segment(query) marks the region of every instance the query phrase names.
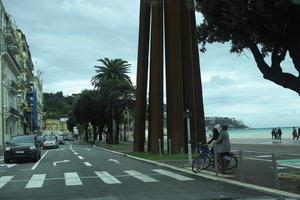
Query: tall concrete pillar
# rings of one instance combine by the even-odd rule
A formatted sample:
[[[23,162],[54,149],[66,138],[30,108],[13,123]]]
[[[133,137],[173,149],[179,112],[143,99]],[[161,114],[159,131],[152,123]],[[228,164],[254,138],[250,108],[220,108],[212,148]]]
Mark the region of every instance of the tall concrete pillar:
[[[150,146],[150,150],[154,153],[159,153],[158,139],[163,140],[163,1],[159,0],[151,2],[152,8],[151,23],[151,41],[150,64],[150,79],[149,102],[149,129],[148,134],[150,134],[150,140],[149,142]],[[163,141],[161,147],[163,150]]]
[[[140,5],[140,10],[139,37],[138,52],[137,75],[136,103],[135,116],[134,142],[134,151],[144,151],[145,136],[146,102],[147,88],[148,66],[149,42],[150,18],[150,10],[151,8],[148,0],[141,0]]]
[[[187,131],[184,117],[184,112],[188,109],[192,112],[191,125],[191,140],[193,148],[199,142],[206,142],[202,93],[200,71],[198,48],[196,37],[196,33],[195,12],[192,4],[187,4],[185,0],[148,0],[148,6],[145,0],[141,0],[140,29],[137,82],[137,94],[134,145],[134,151],[144,151],[146,102],[149,38],[150,16],[150,1],[152,6],[151,17],[151,45],[150,68],[149,114],[149,142],[148,149],[155,153],[158,153],[158,139],[163,140],[163,55],[165,55],[167,104],[167,119],[168,139],[171,139],[172,153],[179,153],[181,148],[187,146]],[[163,47],[163,32],[165,35],[165,47]]]

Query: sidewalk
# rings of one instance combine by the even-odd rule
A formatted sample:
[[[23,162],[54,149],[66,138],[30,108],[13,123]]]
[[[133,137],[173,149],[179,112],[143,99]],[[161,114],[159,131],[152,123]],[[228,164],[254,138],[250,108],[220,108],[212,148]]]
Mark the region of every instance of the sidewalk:
[[[239,163],[242,168],[232,175],[219,175],[219,176],[230,180],[237,181],[280,190],[296,194],[300,194],[300,145],[280,145],[280,149],[278,145],[248,144],[232,144],[232,150],[235,151],[242,150],[242,161]],[[174,166],[192,171],[191,166],[187,160],[164,160],[159,162]],[[125,152],[133,152],[133,145],[121,146],[106,146],[99,144],[97,146],[111,150],[125,153]],[[276,178],[275,178],[271,152],[274,152],[277,162],[278,184],[276,184]],[[215,176],[214,169],[209,169],[200,173],[207,174]]]

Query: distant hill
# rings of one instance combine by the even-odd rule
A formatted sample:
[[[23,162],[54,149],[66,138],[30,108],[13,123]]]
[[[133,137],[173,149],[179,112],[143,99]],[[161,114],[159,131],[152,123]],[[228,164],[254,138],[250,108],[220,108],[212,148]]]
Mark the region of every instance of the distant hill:
[[[44,105],[45,119],[53,119],[68,118],[69,115],[72,110],[73,105],[77,97],[76,93],[70,96],[64,96],[62,92],[58,92],[56,93],[43,93],[44,99]]]
[[[206,128],[211,129],[217,125],[220,125],[225,124],[229,126],[229,128],[234,129],[242,129],[249,128],[249,127],[245,125],[242,121],[239,121],[234,118],[224,117],[205,117],[205,122]]]

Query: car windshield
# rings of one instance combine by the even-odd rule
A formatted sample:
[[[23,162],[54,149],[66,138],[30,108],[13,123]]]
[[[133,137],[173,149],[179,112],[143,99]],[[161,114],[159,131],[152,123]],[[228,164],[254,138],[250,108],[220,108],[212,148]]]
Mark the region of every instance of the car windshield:
[[[59,140],[63,140],[63,137],[62,136],[58,136],[57,139]]]
[[[56,137],[54,136],[46,136],[45,139],[47,141],[55,141],[56,139]]]
[[[34,143],[34,137],[30,136],[20,136],[12,138],[11,142],[12,144],[25,143]]]

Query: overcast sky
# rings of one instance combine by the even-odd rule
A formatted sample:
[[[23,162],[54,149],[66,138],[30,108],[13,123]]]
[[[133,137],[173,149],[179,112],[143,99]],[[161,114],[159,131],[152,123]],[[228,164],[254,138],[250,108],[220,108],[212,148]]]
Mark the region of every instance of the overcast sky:
[[[97,59],[106,57],[111,58],[122,58],[132,64],[131,75],[134,84],[136,80],[136,73],[138,34],[139,0],[16,0],[2,0],[5,7],[17,25],[25,34],[30,47],[35,68],[43,71],[44,92],[54,92],[61,91],[65,94],[79,93],[82,89],[91,88],[90,78],[95,75],[94,66],[98,64]],[[201,73],[203,85],[205,116],[224,116],[233,117],[243,121],[247,126],[254,127],[300,126],[300,98],[295,92],[281,87],[263,78],[256,66],[252,54],[248,51],[241,55],[229,54],[229,44],[216,44],[208,46],[206,54],[200,54]],[[284,70],[298,75],[287,56],[284,66]],[[202,17],[197,17],[199,24]]]

